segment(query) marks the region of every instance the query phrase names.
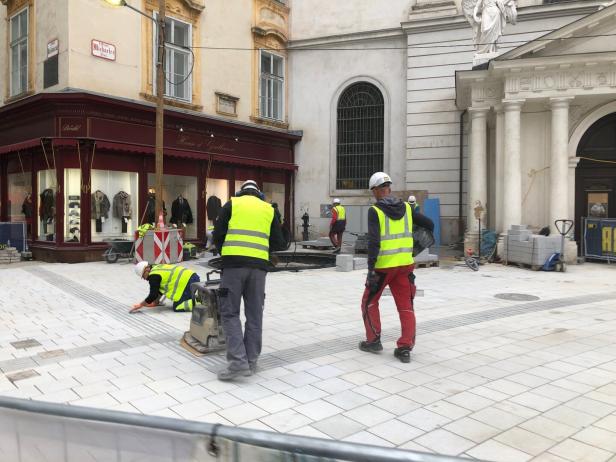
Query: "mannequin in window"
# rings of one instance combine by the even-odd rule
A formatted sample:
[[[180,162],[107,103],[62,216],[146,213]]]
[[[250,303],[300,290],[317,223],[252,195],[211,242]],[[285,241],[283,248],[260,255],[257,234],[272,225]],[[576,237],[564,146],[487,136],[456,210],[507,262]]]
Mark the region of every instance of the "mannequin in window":
[[[91,205],[91,217],[96,220],[96,232],[102,232],[102,224],[105,220],[109,218],[108,213],[110,209],[110,203],[106,195],[102,191],[98,190],[92,194]]]
[[[175,224],[179,227],[193,223],[193,218],[191,209],[189,204],[187,200],[181,194],[173,201],[172,206],[170,223]]]
[[[113,216],[121,220],[121,233],[128,233],[128,221],[131,217],[132,212],[130,195],[124,191],[120,191],[114,196],[113,201]]]
[[[31,226],[33,206],[31,193],[27,191],[27,193],[22,204],[22,208],[21,210],[27,224],[27,235],[30,236],[31,230]]]
[[[214,195],[213,195],[208,198],[206,206],[207,212],[207,220],[215,221],[222,207],[222,203],[221,199]]]
[[[47,235],[47,225],[52,223],[54,219],[55,215],[55,194],[52,189],[48,188],[43,191],[40,195],[40,200],[39,215],[43,225],[43,233]],[[48,235],[46,240],[50,240]]]
[[[148,191],[148,196],[146,206],[145,223],[149,223],[153,224],[156,223],[158,218],[156,214],[156,197],[155,190],[151,187]],[[164,220],[167,214],[166,209],[165,203],[163,200],[163,218]]]

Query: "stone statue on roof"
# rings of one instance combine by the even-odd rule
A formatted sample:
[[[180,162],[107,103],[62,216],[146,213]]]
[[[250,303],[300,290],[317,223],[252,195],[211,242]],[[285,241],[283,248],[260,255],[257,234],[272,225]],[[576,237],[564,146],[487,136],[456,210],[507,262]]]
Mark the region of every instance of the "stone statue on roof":
[[[473,29],[473,37],[477,52],[477,55],[483,55],[496,53],[497,49],[497,42],[504,32],[506,23],[516,24],[517,16],[517,9],[516,0],[462,0],[462,10],[465,17]]]

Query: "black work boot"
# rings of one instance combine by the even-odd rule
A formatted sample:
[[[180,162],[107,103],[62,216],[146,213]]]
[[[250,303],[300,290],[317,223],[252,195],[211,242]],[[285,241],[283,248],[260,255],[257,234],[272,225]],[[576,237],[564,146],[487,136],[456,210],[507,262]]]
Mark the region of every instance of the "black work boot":
[[[383,349],[380,339],[377,339],[371,342],[365,341],[361,341],[359,344],[359,349],[366,352],[376,353],[382,351]]]
[[[399,359],[402,363],[409,363],[410,361],[410,355],[412,348],[408,347],[399,347],[394,350],[394,356]]]

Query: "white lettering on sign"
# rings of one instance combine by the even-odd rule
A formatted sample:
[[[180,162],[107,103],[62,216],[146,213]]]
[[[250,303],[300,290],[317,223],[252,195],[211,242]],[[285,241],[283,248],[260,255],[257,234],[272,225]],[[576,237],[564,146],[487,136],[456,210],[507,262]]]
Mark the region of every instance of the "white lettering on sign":
[[[47,58],[51,58],[59,53],[59,39],[55,39],[47,43]]]
[[[92,55],[98,57],[109,60],[115,61],[116,57],[116,49],[115,45],[114,45],[97,40],[93,39],[91,43],[91,51]]]

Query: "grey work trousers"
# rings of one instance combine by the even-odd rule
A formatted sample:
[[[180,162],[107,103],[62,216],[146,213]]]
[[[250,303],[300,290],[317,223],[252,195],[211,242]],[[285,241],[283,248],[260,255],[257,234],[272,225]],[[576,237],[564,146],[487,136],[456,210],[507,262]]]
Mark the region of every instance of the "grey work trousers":
[[[264,307],[266,271],[261,269],[253,268],[225,268],[222,272],[220,289],[228,289],[221,291],[220,304],[220,314],[226,337],[226,342],[228,366],[231,370],[247,370],[250,364],[256,364],[262,348],[262,324]],[[243,333],[240,318],[240,308],[242,297],[244,301],[244,309],[246,320]]]

